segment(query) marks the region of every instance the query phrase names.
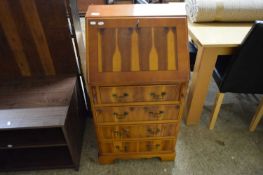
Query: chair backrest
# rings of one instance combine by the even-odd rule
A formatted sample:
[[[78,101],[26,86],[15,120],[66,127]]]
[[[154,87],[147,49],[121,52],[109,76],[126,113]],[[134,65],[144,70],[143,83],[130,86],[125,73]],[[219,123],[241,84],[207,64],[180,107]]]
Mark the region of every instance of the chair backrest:
[[[0,0],[0,80],[7,79],[12,79],[28,77],[36,77],[67,74],[76,74],[78,70],[73,46],[69,21],[69,13],[65,0]]]
[[[263,94],[263,21],[256,21],[255,23],[241,45],[237,53],[234,57],[227,69],[221,84],[219,88],[221,92],[245,93],[254,93]]]

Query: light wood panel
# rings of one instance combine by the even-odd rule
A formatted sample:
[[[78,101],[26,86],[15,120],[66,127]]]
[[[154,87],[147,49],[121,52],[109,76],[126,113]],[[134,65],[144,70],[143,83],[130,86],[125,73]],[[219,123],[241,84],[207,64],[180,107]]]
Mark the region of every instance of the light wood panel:
[[[198,51],[191,84],[189,88],[189,94],[187,100],[186,114],[185,112],[186,120],[186,125],[193,125],[199,123],[205,100],[208,90],[209,85],[218,55],[231,55],[235,50],[241,43],[248,32],[251,28],[252,24],[250,23],[211,23],[193,24],[188,21],[189,32],[190,36],[194,42],[198,47]]]
[[[132,41],[131,48],[131,60],[132,58],[131,65],[131,71],[139,71],[140,69],[139,53],[139,43],[138,30],[133,30],[131,38],[131,43]]]
[[[168,29],[167,38],[167,45],[168,61],[168,70],[176,70],[177,62],[176,64],[177,56],[177,41],[176,32],[175,30],[177,29],[170,28],[172,29]]]
[[[113,64],[112,71],[115,72],[120,72],[122,68],[121,67],[122,64],[120,63],[122,62],[119,46],[119,44],[118,39],[119,41],[118,33],[118,29],[116,29],[115,32],[115,36],[114,40],[115,42],[115,46],[114,53],[112,59],[112,66]]]
[[[257,108],[256,112],[253,117],[249,128],[249,131],[253,132],[254,131],[255,131],[257,126],[260,122],[263,115],[263,98]]]
[[[215,47],[221,46],[221,47],[225,46],[228,47],[236,47],[240,45],[244,38],[251,28],[253,24],[251,23],[200,23],[202,24],[188,22],[189,31],[190,35],[200,43],[204,46]]]
[[[195,65],[194,72],[192,78],[191,86],[190,86],[186,104],[186,112],[185,114],[187,115],[186,122],[188,125],[195,124],[199,122],[205,100],[205,98],[208,92],[209,85],[216,62],[217,56],[221,54],[224,55],[230,54],[232,50],[227,48],[221,48],[213,47],[209,48],[200,47],[198,51],[197,57]]]
[[[224,93],[218,93],[216,96],[215,104],[214,105],[211,115],[210,119],[209,128],[210,130],[214,129],[215,124],[219,114],[220,110],[224,97]]]
[[[155,34],[154,30],[155,31],[153,27],[151,30],[151,47],[149,57],[149,66],[148,70],[153,71],[159,70],[158,69],[158,54],[156,49],[155,38]]]

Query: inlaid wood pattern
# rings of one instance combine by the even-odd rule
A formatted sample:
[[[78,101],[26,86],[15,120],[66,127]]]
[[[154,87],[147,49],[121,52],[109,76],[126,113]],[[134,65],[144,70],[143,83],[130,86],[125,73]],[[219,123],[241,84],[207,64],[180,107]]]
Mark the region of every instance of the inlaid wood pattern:
[[[98,72],[127,72],[140,71],[177,70],[176,63],[177,58],[176,49],[177,43],[176,32],[175,28],[167,28],[163,27],[155,28],[146,27],[144,28],[104,28],[99,30],[97,34],[98,44]]]
[[[112,66],[113,64],[112,71],[115,72],[121,71],[121,64],[122,60],[119,47],[119,40],[118,33],[118,29],[115,29],[115,48],[112,60]]]
[[[177,55],[177,43],[176,30],[172,28],[173,29],[168,29],[167,38],[167,52],[168,60],[167,58],[168,62],[168,70],[176,70],[177,62],[176,60],[178,60]]]
[[[151,28],[151,48],[149,56],[149,68],[147,69],[152,70],[158,70],[158,52],[157,54],[155,39],[156,41],[155,36],[155,32],[154,28]]]
[[[1,70],[0,74],[0,78],[3,79],[44,76],[52,75],[71,74],[76,73],[77,69],[75,57],[67,19],[66,12],[67,10],[64,1],[50,0],[52,2],[48,3],[44,0],[1,0],[0,3],[0,47],[0,66]]]
[[[132,31],[131,40],[131,60],[132,58],[131,63],[131,71],[138,71],[140,70],[139,57],[139,51],[138,40],[139,42],[138,35],[138,30],[134,30]]]

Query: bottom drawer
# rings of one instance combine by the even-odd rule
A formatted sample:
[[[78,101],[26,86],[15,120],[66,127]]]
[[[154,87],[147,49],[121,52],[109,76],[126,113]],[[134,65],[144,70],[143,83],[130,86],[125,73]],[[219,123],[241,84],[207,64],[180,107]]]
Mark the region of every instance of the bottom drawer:
[[[151,141],[151,140],[149,141],[139,142],[139,151],[142,152],[159,152],[168,151],[172,152],[175,151],[175,142],[177,141],[173,140],[157,140]]]
[[[176,140],[149,140],[147,141],[117,141],[100,143],[100,153],[101,155],[106,154],[119,154],[136,153],[165,152],[174,152],[175,150],[175,146]]]

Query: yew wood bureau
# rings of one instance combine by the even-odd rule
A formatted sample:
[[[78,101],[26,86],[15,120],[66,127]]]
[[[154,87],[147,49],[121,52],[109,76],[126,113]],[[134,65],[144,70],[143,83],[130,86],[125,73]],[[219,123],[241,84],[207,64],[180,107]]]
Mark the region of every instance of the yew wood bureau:
[[[175,146],[180,124],[185,96],[189,78],[189,63],[187,43],[187,21],[183,3],[176,3],[175,4],[131,5],[91,5],[86,14],[86,34],[87,54],[87,76],[89,95],[91,100],[94,119],[99,147],[99,162],[103,164],[111,163],[116,159],[147,158],[158,157],[162,160],[174,160],[175,156]]]

